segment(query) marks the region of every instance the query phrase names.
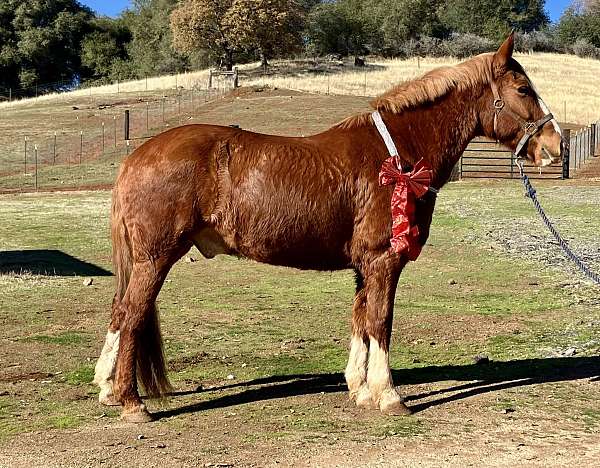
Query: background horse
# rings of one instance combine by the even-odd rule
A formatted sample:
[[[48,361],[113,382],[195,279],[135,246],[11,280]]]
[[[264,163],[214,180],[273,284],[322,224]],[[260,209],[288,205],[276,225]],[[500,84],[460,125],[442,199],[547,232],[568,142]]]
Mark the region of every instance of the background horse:
[[[316,136],[297,138],[264,135],[226,127],[193,124],[170,130],[148,141],[123,162],[113,193],[112,224],[113,258],[117,283],[107,339],[96,367],[95,381],[100,387],[100,402],[123,405],[122,419],[139,423],[152,419],[138,394],[137,379],[151,397],[169,392],[155,300],[172,265],[195,245],[207,259],[221,253],[239,255],[270,264],[317,270],[355,269],[358,284],[353,306],[351,349],[345,373],[351,399],[363,408],[373,406],[393,415],[409,413],[392,382],[388,356],[395,291],[400,274],[409,259],[390,248],[391,226],[390,201],[393,187],[379,187],[378,174],[388,154],[370,113],[353,117]],[[454,67],[440,68],[410,82],[401,84],[373,101],[395,141],[403,167],[413,165],[422,158],[432,170],[432,187],[442,188],[467,144],[476,136],[492,137],[514,150],[522,139],[525,156],[539,166],[560,160],[563,142],[557,125],[550,117],[522,68],[512,57],[514,40],[512,34],[495,53],[481,55]],[[430,192],[417,201],[415,216],[421,246],[427,241],[436,195]]]

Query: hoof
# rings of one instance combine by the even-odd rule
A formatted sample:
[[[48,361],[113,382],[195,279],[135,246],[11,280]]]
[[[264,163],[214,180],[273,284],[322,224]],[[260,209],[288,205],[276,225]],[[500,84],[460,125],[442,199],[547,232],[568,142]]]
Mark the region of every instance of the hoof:
[[[153,418],[149,412],[146,409],[145,405],[141,404],[141,405],[130,408],[132,409],[123,410],[121,416],[121,420],[126,422],[133,423],[145,423],[152,422]]]
[[[385,414],[393,416],[404,416],[412,414],[412,412],[403,402],[401,398],[398,394],[395,389],[387,389],[382,395],[379,403],[379,407],[381,411]]]
[[[369,389],[367,385],[363,384],[356,393],[355,400],[357,407],[362,408],[369,409],[374,408],[374,403]]]
[[[121,405],[119,401],[112,395],[102,395],[102,393],[99,397],[99,401],[102,405],[109,406],[119,406]]]

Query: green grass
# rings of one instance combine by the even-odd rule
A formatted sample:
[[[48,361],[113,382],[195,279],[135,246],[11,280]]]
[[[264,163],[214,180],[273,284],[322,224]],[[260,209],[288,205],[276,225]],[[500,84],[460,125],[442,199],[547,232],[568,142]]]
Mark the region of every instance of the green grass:
[[[585,409],[582,413],[581,418],[589,431],[598,432],[600,428],[600,410],[593,408]]]
[[[419,436],[426,433],[427,429],[424,423],[415,417],[411,416],[412,417],[400,418],[395,419],[391,422],[382,424],[373,431],[373,435],[383,437],[396,437],[403,438]]]
[[[89,384],[93,381],[94,375],[94,367],[90,366],[82,366],[77,369],[75,369],[66,374],[66,382],[72,385],[76,385]]]
[[[37,335],[25,338],[25,340],[33,341],[42,343],[66,346],[75,346],[90,342],[90,336],[88,335],[77,332],[64,332],[57,335],[50,336],[48,335]]]

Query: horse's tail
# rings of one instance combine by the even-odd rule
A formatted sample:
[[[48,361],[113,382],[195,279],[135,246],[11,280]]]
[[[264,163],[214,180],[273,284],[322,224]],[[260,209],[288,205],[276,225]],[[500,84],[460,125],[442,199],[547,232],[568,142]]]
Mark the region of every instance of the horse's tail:
[[[113,192],[111,219],[112,256],[114,271],[116,278],[116,282],[115,303],[119,303],[123,299],[129,283],[132,269],[133,261],[131,245],[129,236],[122,214],[116,186]]]
[[[137,378],[149,397],[159,397],[172,391],[172,387],[168,379],[157,307],[153,302],[144,315],[144,320],[137,336]],[[116,291],[113,304],[113,313],[122,313],[123,309],[119,305],[125,294],[130,281],[133,264],[133,259],[131,239],[124,221],[116,186],[113,195],[111,222],[111,233],[113,249],[113,265],[116,278]],[[128,317],[124,316],[117,320],[119,324]]]

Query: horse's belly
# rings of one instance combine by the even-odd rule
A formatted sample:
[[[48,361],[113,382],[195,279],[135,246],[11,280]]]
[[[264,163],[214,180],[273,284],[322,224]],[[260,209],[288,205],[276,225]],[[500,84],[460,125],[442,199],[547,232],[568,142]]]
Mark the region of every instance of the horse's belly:
[[[236,232],[236,248],[242,255],[264,263],[307,269],[324,270],[334,270],[348,267],[350,263],[349,252],[349,235],[339,226],[313,223],[299,225],[290,219],[286,225],[285,220],[273,219],[271,223],[263,221]]]

